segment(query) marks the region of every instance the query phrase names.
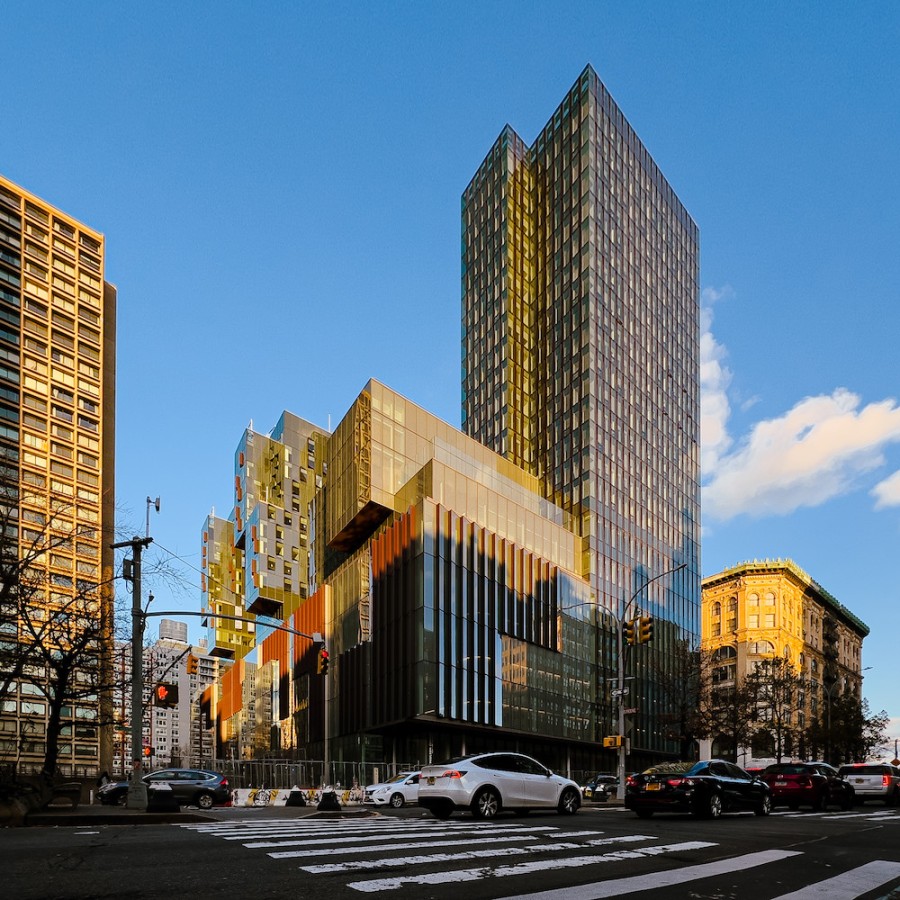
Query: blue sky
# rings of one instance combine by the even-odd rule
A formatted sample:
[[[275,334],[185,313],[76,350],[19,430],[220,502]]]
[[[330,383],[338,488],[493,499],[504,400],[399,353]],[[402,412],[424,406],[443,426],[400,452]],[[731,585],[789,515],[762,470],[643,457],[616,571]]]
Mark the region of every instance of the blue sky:
[[[704,309],[703,575],[747,559],[790,557],[873,629],[864,646],[865,692],[874,708],[900,718],[893,666],[900,557],[900,383],[895,346],[900,335],[900,71],[896,64],[900,9],[895,3],[328,3],[68,3],[4,2],[4,91],[0,106],[0,172],[107,236],[107,278],[118,286],[117,494],[128,529],[143,534],[146,496],[161,496],[162,510],[151,522],[155,553],[180,559],[181,584],[155,586],[158,608],[198,609],[199,531],[212,507],[225,516],[232,502],[234,448],[247,424],[267,432],[284,408],[323,426],[335,425],[371,376],[457,426],[460,419],[460,195],[505,122],[530,143],[588,62],[596,70],[699,225]]]

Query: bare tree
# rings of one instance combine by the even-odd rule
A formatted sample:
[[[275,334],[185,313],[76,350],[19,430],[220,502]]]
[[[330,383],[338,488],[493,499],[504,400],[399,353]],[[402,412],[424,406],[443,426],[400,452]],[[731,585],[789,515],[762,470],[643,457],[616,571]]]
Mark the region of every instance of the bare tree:
[[[736,762],[741,748],[749,746],[755,730],[754,722],[755,708],[754,698],[744,685],[732,679],[726,682],[713,681],[701,701],[701,713],[705,735],[713,740],[713,751],[715,755],[723,756]]]
[[[801,719],[803,679],[788,659],[778,656],[761,660],[745,677],[745,685],[754,706],[753,717],[756,723],[754,743],[757,748],[765,747],[779,763],[785,755],[792,755],[799,746],[802,730],[800,726]]]
[[[694,758],[696,741],[707,736],[706,722],[703,716],[702,697],[707,690],[710,673],[703,654],[688,641],[683,639],[676,641],[671,656],[654,664],[654,675],[660,691],[663,711],[659,716],[659,722],[667,738],[678,742],[680,759],[687,760]]]

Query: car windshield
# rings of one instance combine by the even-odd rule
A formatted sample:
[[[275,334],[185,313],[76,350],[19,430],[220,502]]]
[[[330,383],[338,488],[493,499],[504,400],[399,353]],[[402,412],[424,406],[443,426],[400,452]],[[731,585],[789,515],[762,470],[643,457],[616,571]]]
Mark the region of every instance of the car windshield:
[[[410,773],[399,773],[392,778],[387,780],[384,784],[392,784],[404,781],[408,778]]]
[[[774,764],[769,766],[765,769],[765,773],[770,774],[805,774],[808,770],[807,766],[799,764]]]

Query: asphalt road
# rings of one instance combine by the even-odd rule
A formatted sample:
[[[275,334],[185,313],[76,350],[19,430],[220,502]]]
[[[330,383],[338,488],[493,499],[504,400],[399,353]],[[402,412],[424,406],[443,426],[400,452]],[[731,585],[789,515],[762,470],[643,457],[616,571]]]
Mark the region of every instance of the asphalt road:
[[[204,822],[157,825],[109,825],[7,829],[0,833],[1,896],[23,900],[85,900],[91,898],[237,897],[346,898],[377,894],[401,900],[507,898],[517,900],[578,900],[634,894],[640,898],[740,900],[843,900],[900,897],[900,810],[870,804],[846,813],[777,812],[768,818],[733,813],[714,821],[664,815],[643,821],[619,807],[584,807],[574,818],[539,812],[526,816],[504,815],[491,822],[477,822],[467,813],[442,823],[415,807],[374,816],[325,817],[289,809],[219,809]]]

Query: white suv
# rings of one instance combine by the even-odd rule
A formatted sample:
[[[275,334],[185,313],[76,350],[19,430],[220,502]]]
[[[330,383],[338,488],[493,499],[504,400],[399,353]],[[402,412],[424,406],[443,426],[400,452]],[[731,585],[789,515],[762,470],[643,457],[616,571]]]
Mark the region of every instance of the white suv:
[[[900,768],[889,764],[867,763],[857,763],[841,766],[838,774],[854,788],[856,802],[863,802],[867,799],[879,799],[890,805],[897,805],[900,801]]]
[[[475,818],[486,819],[495,817],[502,809],[525,810],[536,808],[551,808],[568,815],[575,814],[580,806],[581,792],[577,783],[553,772],[532,758],[513,752],[495,752],[456,758],[443,764],[424,767],[421,774],[417,803],[441,819],[447,819],[455,809],[469,809]]]
[[[390,804],[393,808],[401,808],[406,803],[415,803],[418,797],[419,777],[419,772],[401,772],[384,783],[370,785],[365,788],[364,803],[378,806]]]

